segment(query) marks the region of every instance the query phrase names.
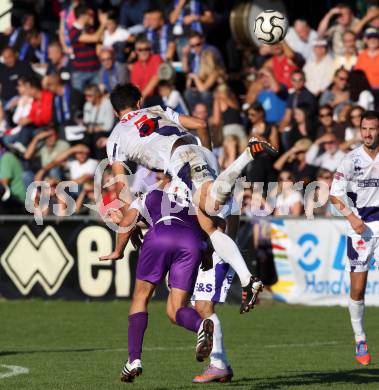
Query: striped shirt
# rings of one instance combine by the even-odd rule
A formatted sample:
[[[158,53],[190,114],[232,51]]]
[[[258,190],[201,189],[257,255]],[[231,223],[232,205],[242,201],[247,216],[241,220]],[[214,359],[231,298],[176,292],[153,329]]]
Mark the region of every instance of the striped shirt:
[[[96,44],[92,43],[85,43],[79,42],[80,35],[85,31],[80,27],[74,23],[69,32],[70,41],[74,51],[74,58],[71,63],[73,71],[80,72],[93,72],[98,71],[100,65],[99,60],[96,54]]]

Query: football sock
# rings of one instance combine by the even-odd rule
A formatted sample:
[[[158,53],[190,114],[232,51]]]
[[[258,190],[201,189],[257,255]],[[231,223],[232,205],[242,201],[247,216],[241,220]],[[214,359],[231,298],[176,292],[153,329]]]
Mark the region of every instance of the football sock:
[[[148,312],[139,312],[134,314],[133,314],[128,317],[128,342],[129,362],[133,362],[136,359],[141,359],[142,347],[144,335],[146,329],[148,324]]]
[[[192,308],[188,307],[183,307],[179,309],[178,309],[176,313],[176,323],[180,326],[181,326],[190,331],[197,332],[200,327],[202,320],[200,316],[197,311]]]
[[[212,320],[214,325],[213,340],[213,346],[212,351],[210,357],[210,364],[220,369],[226,369],[230,365],[227,358],[224,348],[223,339],[223,335],[220,321],[216,313],[207,318]]]
[[[246,265],[245,261],[242,256],[235,242],[228,236],[220,231],[217,230],[209,236],[212,244],[215,251],[226,263],[230,264],[237,274],[241,282],[242,288],[248,285],[252,276]]]
[[[366,336],[364,330],[364,311],[365,307],[364,304],[364,300],[356,301],[350,298],[349,299],[349,309],[352,326],[354,333],[356,342],[366,341]]]
[[[218,200],[222,205],[227,201],[231,193],[233,187],[236,181],[241,174],[243,170],[249,162],[253,161],[253,158],[249,150],[250,149],[246,149],[237,159],[216,178],[211,188],[210,194],[212,198]]]

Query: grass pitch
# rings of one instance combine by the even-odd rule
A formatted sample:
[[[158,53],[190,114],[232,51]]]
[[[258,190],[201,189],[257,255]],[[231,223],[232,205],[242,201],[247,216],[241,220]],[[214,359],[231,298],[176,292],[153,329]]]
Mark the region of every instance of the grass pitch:
[[[149,325],[145,338],[143,358],[144,374],[132,384],[119,383],[119,373],[127,356],[127,312],[130,302],[71,302],[34,300],[30,301],[0,301],[0,389],[50,389],[172,389],[217,388],[274,390],[279,389],[320,389],[332,386],[337,389],[379,389],[379,333],[378,328],[379,308],[366,309],[366,325],[373,362],[369,367],[358,367],[353,358],[353,342],[347,309],[335,307],[327,308],[292,306],[280,304],[261,305],[246,315],[239,315],[237,305],[226,305],[217,309],[224,327],[225,343],[235,376],[230,384],[191,385],[191,378],[202,371],[204,365],[196,362],[194,356],[195,335],[170,324],[164,313],[164,303],[154,302],[150,305]],[[30,373],[7,377],[3,376],[13,370],[8,366],[20,366],[28,369]]]

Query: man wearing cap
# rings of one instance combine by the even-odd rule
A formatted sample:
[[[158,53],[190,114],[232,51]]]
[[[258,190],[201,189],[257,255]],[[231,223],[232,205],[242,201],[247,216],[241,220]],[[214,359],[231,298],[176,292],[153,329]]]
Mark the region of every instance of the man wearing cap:
[[[314,56],[307,61],[303,69],[306,77],[306,87],[313,95],[317,96],[329,86],[332,81],[333,77],[333,60],[328,51],[327,45],[327,41],[323,39],[320,39],[313,42],[313,50]]]
[[[375,28],[371,27],[365,30],[364,38],[367,48],[360,53],[358,57],[355,69],[359,69],[364,71],[372,88],[378,90],[379,90],[379,30]]]

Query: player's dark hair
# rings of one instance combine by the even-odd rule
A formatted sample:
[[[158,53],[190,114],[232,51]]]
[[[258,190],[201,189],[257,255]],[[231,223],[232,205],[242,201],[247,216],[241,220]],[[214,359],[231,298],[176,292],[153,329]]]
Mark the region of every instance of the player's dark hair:
[[[376,119],[378,122],[379,125],[379,112],[370,110],[362,113],[361,118],[360,126],[362,126],[363,119],[364,120],[371,120]]]
[[[138,102],[142,96],[140,91],[138,87],[131,83],[127,83],[123,85],[119,85],[114,88],[110,94],[110,100],[114,110],[118,113],[126,109],[131,108],[136,108]]]

